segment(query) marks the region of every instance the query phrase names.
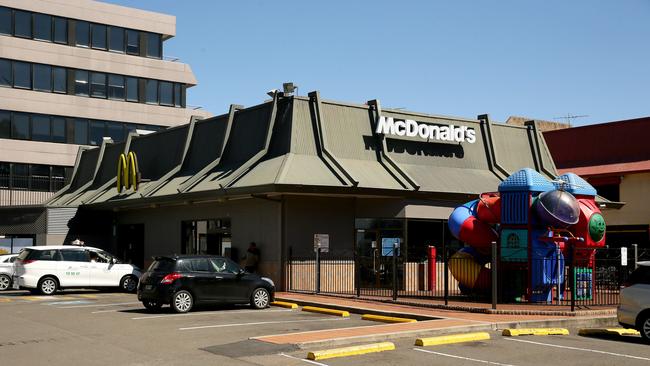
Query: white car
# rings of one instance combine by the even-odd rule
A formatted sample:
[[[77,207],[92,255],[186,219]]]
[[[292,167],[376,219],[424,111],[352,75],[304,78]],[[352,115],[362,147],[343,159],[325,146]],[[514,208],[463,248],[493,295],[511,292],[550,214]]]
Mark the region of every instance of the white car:
[[[638,268],[632,272],[628,281],[627,286],[620,291],[620,305],[618,306],[617,313],[618,322],[624,327],[637,329],[641,334],[642,338],[647,342],[650,342],[650,261],[638,262]]]
[[[13,288],[25,288],[34,292],[38,291],[45,295],[50,295],[63,288],[93,288],[118,287],[127,292],[134,292],[137,288],[138,281],[141,274],[140,269],[130,264],[123,264],[114,256],[100,249],[90,247],[68,246],[34,246],[22,250],[15,262],[15,270],[13,281]]]
[[[14,271],[14,262],[18,255],[19,254],[8,254],[6,255],[0,255],[0,291],[4,291],[10,288],[12,282],[12,278]]]

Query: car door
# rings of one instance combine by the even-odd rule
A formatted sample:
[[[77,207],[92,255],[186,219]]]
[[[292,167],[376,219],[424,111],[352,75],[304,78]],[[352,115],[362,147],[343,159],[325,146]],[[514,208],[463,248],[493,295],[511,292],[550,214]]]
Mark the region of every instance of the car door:
[[[246,276],[240,273],[241,269],[237,264],[226,258],[222,257],[215,257],[210,259],[211,262],[215,270],[219,285],[213,289],[217,292],[213,295],[225,302],[240,303],[247,302],[250,294],[250,289],[251,285],[250,281],[246,279]]]
[[[89,249],[88,253],[90,260],[89,266],[90,270],[90,286],[95,287],[118,286],[122,276],[118,266],[115,265],[112,261],[112,257],[105,252]]]
[[[60,252],[61,259],[58,263],[58,275],[61,287],[86,287],[90,286],[90,276],[89,259],[87,251],[82,249],[61,249]]]
[[[192,290],[196,296],[198,301],[216,301],[215,294],[215,289],[220,286],[220,279],[216,272],[214,271],[207,258],[194,258],[189,261],[191,268],[191,274],[193,286]]]

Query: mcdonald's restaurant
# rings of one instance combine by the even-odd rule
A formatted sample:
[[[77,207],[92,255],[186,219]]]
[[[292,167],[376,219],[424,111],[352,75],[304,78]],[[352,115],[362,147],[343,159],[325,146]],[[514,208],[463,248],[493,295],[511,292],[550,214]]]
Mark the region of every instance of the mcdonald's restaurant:
[[[533,120],[524,127],[492,123],[486,114],[470,120],[382,108],[378,99],[361,105],[322,100],[317,91],[305,97],[276,92],[269,101],[250,107],[231,105],[228,113],[146,135],[132,132],[122,144],[105,140],[100,147],[80,149],[71,182],[42,207],[26,209],[34,211],[26,221],[45,221],[40,226],[28,228],[46,237],[40,244],[60,244],[79,239],[90,245],[103,248],[132,263],[146,267],[156,255],[205,253],[227,255],[240,263],[251,242],[255,242],[260,251],[259,272],[273,278],[281,290],[290,280],[292,258],[313,258],[315,243],[325,255],[343,257],[363,256],[371,264],[392,253],[387,247],[398,247],[399,261],[417,262],[426,257],[428,246],[461,246],[448,232],[446,221],[453,208],[484,192],[495,191],[501,181],[520,168],[529,167],[552,179],[557,174],[544,140]]]

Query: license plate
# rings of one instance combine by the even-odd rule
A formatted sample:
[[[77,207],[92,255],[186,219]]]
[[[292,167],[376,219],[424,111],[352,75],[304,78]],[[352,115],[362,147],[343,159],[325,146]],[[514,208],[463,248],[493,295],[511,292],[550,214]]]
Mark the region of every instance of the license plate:
[[[145,285],[145,290],[149,290],[153,289],[153,285]]]

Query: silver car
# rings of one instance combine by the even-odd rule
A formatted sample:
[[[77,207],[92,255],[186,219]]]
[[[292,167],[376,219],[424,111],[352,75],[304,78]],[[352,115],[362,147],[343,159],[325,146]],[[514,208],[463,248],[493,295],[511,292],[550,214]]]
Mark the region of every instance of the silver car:
[[[14,272],[14,262],[19,254],[8,254],[6,255],[0,255],[0,291],[4,291],[10,288],[12,283],[12,276]]]
[[[624,327],[637,329],[645,341],[650,343],[650,261],[638,262],[638,268],[632,272],[627,284],[620,292],[620,305],[618,306],[617,313],[618,322]]]

